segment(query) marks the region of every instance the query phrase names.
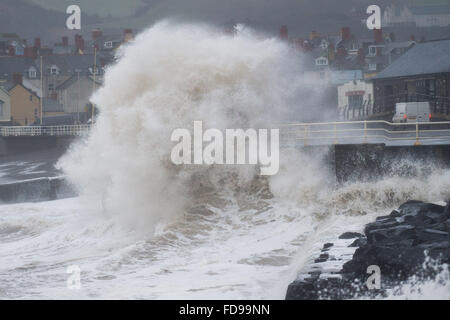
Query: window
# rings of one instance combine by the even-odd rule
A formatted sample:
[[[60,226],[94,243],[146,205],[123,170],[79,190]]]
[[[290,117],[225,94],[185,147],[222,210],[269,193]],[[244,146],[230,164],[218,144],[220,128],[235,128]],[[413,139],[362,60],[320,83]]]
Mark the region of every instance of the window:
[[[1,99],[0,101],[0,117],[3,116],[4,113],[3,109],[4,109],[3,105],[4,107],[4,103]]]
[[[94,74],[94,67],[91,67],[88,69],[91,74]],[[95,69],[95,74],[98,75],[99,73],[99,68],[97,65]]]
[[[328,65],[328,60],[325,58],[320,58],[316,59],[316,65],[322,66],[324,65]]]
[[[58,68],[57,67],[53,65],[50,69],[50,74],[52,75],[56,75],[60,72],[58,72]]]
[[[377,64],[375,63],[370,63],[369,66],[369,70],[372,71],[376,71],[377,69]]]
[[[375,56],[377,52],[377,48],[373,46],[370,46],[369,49],[369,54],[373,56]]]
[[[48,84],[48,90],[50,91],[54,91],[54,84]]]
[[[112,41],[106,41],[104,45],[105,45],[105,48],[113,48],[113,44]]]
[[[33,79],[37,77],[37,73],[36,69],[32,68],[29,71],[28,75],[30,79]]]
[[[31,94],[29,97],[30,102],[31,101],[33,101],[33,96]]]
[[[433,16],[429,16],[428,18],[427,16],[427,20],[428,24],[435,25],[436,25],[438,21],[437,22],[437,17]]]
[[[357,109],[362,107],[363,103],[363,96],[361,95],[351,95],[349,96],[348,97],[348,105],[350,109]]]

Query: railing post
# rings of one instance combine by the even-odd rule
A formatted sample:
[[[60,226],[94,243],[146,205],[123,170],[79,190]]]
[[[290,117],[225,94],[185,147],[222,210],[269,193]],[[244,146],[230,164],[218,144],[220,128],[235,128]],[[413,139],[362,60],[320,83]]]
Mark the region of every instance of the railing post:
[[[420,141],[419,140],[419,123],[417,120],[416,125],[416,140],[414,145],[417,146],[421,145]]]
[[[308,144],[308,125],[305,125],[304,136],[304,146],[307,146]]]
[[[364,120],[364,142],[366,145],[367,141],[367,122],[368,121]]]
[[[337,142],[337,130],[336,123],[334,123],[334,139],[333,144],[335,144],[336,146]]]

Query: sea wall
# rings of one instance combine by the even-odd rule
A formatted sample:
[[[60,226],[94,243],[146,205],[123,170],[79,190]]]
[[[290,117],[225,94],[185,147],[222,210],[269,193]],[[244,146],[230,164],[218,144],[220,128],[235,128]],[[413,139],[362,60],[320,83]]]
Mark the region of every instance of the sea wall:
[[[1,184],[0,187],[0,203],[10,203],[29,202],[46,201],[59,199],[76,196],[74,189],[68,184],[64,178],[47,178],[40,178],[11,183]]]
[[[331,151],[334,157],[334,163],[333,163],[337,182],[342,183],[349,181],[368,181],[388,175],[414,175],[415,173],[413,164],[419,162],[428,163],[434,166],[446,167],[450,167],[450,145],[443,145],[403,146],[397,146],[393,147],[380,144],[362,144],[358,145],[337,145],[333,146]],[[408,167],[408,160],[410,164]]]
[[[7,156],[17,154],[24,154],[47,149],[58,148],[63,148],[65,149],[74,141],[75,137],[68,137],[46,136],[22,136],[18,137],[12,136],[10,137],[0,137],[0,160],[2,156]]]

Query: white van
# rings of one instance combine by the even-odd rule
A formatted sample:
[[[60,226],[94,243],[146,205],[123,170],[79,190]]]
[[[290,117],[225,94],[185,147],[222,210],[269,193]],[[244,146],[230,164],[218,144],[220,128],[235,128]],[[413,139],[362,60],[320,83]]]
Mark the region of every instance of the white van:
[[[406,103],[396,103],[396,111],[392,121],[395,123],[418,122],[430,122],[431,118],[431,110],[429,102],[410,102]]]

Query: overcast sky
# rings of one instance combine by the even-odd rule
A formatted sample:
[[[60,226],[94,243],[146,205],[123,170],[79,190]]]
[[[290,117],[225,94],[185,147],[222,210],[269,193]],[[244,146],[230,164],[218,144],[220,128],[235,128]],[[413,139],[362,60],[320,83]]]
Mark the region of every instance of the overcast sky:
[[[28,37],[37,36],[38,30],[41,37],[56,38],[65,32],[66,7],[73,4],[80,5],[82,12],[90,16],[82,22],[82,32],[87,35],[94,28],[99,27],[105,30],[119,30],[125,28],[131,28],[136,31],[141,30],[159,20],[166,18],[186,20],[202,21],[218,25],[222,25],[233,22],[243,22],[267,32],[276,33],[281,25],[288,25],[290,35],[305,36],[312,30],[332,34],[338,34],[341,26],[350,26],[355,34],[367,32],[360,20],[365,17],[365,10],[369,4],[378,4],[383,7],[387,4],[398,3],[402,1],[418,4],[450,4],[450,0],[275,0],[20,0],[28,3],[32,3],[48,10],[56,10],[61,13],[57,16],[49,12],[42,20],[27,18],[37,15],[32,13],[25,17],[21,8],[19,13],[25,19],[17,19],[8,15],[1,17],[0,26],[4,31],[12,31],[21,33]],[[19,0],[0,0],[14,7]],[[33,12],[38,10],[27,8]],[[37,14],[43,15],[43,11]]]

